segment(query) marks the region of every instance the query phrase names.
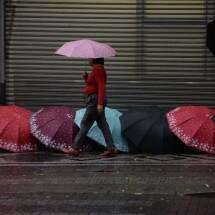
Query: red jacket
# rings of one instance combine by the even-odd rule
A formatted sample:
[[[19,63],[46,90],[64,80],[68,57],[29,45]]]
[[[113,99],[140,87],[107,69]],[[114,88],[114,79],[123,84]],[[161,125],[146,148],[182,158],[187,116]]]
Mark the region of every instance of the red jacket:
[[[86,95],[92,94],[93,93],[97,93],[98,95],[98,104],[100,105],[104,105],[105,95],[106,94],[105,89],[107,77],[106,70],[105,72],[104,66],[100,65],[95,65],[97,66],[94,66],[92,71],[85,80],[86,85],[84,91]]]

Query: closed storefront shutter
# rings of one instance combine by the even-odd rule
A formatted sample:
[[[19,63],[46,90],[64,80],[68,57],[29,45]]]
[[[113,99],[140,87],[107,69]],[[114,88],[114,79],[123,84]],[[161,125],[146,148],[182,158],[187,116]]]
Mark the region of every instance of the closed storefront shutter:
[[[16,103],[33,109],[49,105],[69,105],[78,108],[84,105],[82,90],[84,83],[81,77],[81,72],[90,70],[86,60],[71,59],[53,54],[55,50],[66,42],[83,38],[87,38],[107,43],[114,47],[118,53],[116,57],[106,60],[106,67],[108,75],[107,91],[109,106],[123,110],[133,106],[158,105],[166,107],[172,107],[184,104],[197,104],[215,106],[215,85],[214,58],[206,47],[206,24],[214,18],[214,0],[205,1],[201,0],[121,0],[117,1],[111,0],[84,0],[80,1],[74,0],[6,0],[6,6],[5,11],[6,19],[6,99],[8,104]]]

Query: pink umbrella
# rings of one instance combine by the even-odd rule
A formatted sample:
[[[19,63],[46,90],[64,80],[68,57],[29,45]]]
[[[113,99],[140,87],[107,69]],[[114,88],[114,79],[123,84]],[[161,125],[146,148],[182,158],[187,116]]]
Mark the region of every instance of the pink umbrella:
[[[80,58],[88,59],[89,58],[104,58],[111,57],[116,55],[116,51],[110,46],[104,43],[102,43],[87,39],[82,39],[80,40],[68,42],[66,43],[55,52],[55,54],[57,54],[69,57]]]

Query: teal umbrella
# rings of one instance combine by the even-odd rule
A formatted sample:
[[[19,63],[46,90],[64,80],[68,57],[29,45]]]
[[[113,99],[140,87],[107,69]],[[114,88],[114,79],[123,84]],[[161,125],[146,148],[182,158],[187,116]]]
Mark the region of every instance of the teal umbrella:
[[[105,114],[107,122],[109,125],[113,138],[115,146],[119,151],[128,152],[128,145],[126,139],[122,136],[121,129],[121,124],[119,118],[119,117],[123,114],[115,109],[113,109],[106,107],[105,110]],[[106,145],[104,137],[101,131],[98,127],[96,122],[94,122],[94,123],[88,132],[87,136],[102,145],[106,147]],[[80,128],[81,121],[83,117],[86,110],[86,108],[84,108],[77,111],[76,112],[75,118],[75,122]]]

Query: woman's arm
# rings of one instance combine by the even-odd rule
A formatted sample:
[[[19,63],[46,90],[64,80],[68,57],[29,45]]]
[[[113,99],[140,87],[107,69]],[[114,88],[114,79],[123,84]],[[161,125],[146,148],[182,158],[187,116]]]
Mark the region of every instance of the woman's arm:
[[[103,108],[105,97],[105,91],[106,85],[105,87],[106,83],[105,74],[103,70],[99,69],[98,68],[95,72],[95,77],[98,88],[98,103],[97,103],[99,107],[97,108],[100,109],[101,109],[101,105],[103,110]]]

